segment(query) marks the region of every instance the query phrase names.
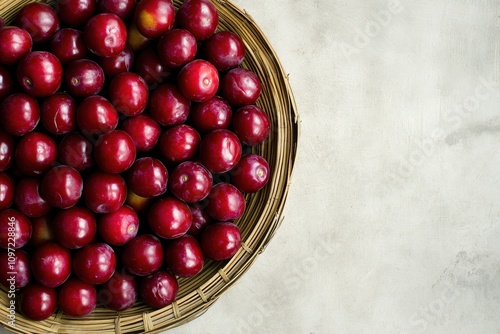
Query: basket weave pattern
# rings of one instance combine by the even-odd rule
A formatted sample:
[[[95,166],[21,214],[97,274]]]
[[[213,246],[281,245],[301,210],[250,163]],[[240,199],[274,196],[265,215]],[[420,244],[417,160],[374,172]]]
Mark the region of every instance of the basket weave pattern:
[[[8,327],[8,305],[10,301],[4,287],[0,293],[0,321],[4,327],[13,332],[24,333],[135,333],[143,332],[156,333],[181,325],[200,315],[205,311],[246,272],[271,239],[282,222],[282,214],[289,186],[296,153],[299,131],[299,120],[293,96],[288,82],[288,78],[269,42],[253,20],[246,12],[229,1],[213,0],[219,14],[219,30],[233,31],[243,39],[246,47],[246,57],[242,66],[255,72],[262,81],[262,94],[257,103],[269,115],[272,130],[268,139],[262,145],[252,148],[254,152],[263,156],[268,160],[272,173],[268,185],[256,194],[246,195],[247,207],[244,216],[236,222],[242,233],[242,247],[231,260],[218,263],[210,261],[206,263],[203,271],[193,278],[179,280],[180,288],[176,301],[169,306],[155,310],[138,301],[132,308],[122,312],[115,312],[99,307],[89,316],[82,319],[71,318],[59,311],[47,320],[38,322],[27,319],[17,312],[15,328]],[[11,22],[21,7],[34,0],[0,1],[0,16],[7,22]],[[174,4],[177,9],[184,1],[174,0]],[[44,1],[50,3],[55,1]]]

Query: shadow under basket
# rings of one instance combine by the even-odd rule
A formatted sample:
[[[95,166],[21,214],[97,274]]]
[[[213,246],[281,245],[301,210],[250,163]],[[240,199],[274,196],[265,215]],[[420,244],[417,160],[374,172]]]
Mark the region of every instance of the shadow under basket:
[[[219,13],[219,30],[227,30],[238,34],[244,41],[246,48],[246,56],[242,66],[255,72],[262,81],[262,93],[257,103],[269,116],[271,123],[271,132],[268,139],[262,144],[253,148],[253,152],[260,154],[269,162],[271,173],[269,183],[256,194],[246,195],[246,210],[244,216],[235,222],[240,227],[242,235],[242,246],[235,256],[228,261],[220,262],[207,261],[202,272],[190,279],[179,279],[180,288],[176,301],[166,307],[159,309],[152,309],[139,300],[132,308],[122,312],[111,311],[99,306],[86,318],[72,318],[59,311],[45,321],[33,321],[16,312],[15,327],[8,326],[8,320],[10,299],[5,288],[0,291],[0,321],[3,327],[10,331],[20,333],[156,333],[186,323],[202,314],[245,273],[264,250],[282,222],[282,214],[290,184],[291,176],[296,154],[299,135],[299,119],[294,99],[287,76],[275,52],[264,34],[249,15],[229,1],[221,0],[212,0]],[[0,1],[0,15],[7,23],[11,22],[22,6],[34,0]],[[173,0],[176,10],[184,1]],[[50,4],[55,1],[45,1]]]

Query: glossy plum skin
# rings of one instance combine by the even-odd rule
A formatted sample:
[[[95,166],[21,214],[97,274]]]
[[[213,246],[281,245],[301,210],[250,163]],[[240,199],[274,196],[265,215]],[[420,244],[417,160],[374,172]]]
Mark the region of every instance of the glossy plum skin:
[[[197,153],[201,138],[198,132],[190,126],[185,124],[181,124],[170,128],[164,131],[159,140],[158,145],[160,152],[165,160],[171,162],[177,162],[175,163],[186,161],[192,159]]]
[[[63,68],[61,63],[55,55],[46,51],[34,51],[24,56],[19,62],[17,68],[17,79],[22,89],[33,97],[47,97],[57,92],[63,81]]]
[[[149,226],[154,233],[161,238],[168,239],[174,239],[186,234],[190,227],[192,222],[192,217],[190,209],[186,203],[174,197],[166,197],[156,201],[149,210],[147,220]]]
[[[111,278],[100,287],[98,294],[98,299],[100,303],[107,308],[116,311],[123,311],[132,307],[137,299],[139,294],[137,281],[134,276],[125,273],[115,272]]]
[[[85,246],[93,241],[96,235],[97,228],[95,215],[92,212],[82,207],[75,207],[77,206],[68,209],[59,211],[53,218],[52,226],[56,240],[63,246],[70,249],[77,249]]]
[[[57,12],[61,20],[66,26],[75,27],[80,27],[84,25],[95,13],[96,9],[96,0],[80,0],[76,1],[60,0],[56,0]]]
[[[0,47],[2,51],[0,54],[0,64],[7,65],[13,65],[17,63],[22,57],[31,52],[33,44],[32,39],[30,35],[26,30],[19,27],[11,26],[0,28]]]
[[[86,206],[95,213],[111,213],[116,211],[123,206],[127,195],[127,189],[125,181],[120,175],[107,173],[99,171],[96,171],[87,177],[84,184],[83,196]]]
[[[14,160],[15,144],[14,139],[8,134],[0,129],[0,171],[4,171],[11,167]],[[1,114],[0,112],[0,119],[2,119]],[[0,104],[0,108],[2,107]]]
[[[27,217],[16,209],[7,209],[0,212],[0,247],[6,249],[9,247],[16,249],[20,248],[27,244],[30,239],[32,231],[31,223],[28,217]],[[14,237],[14,245],[12,245],[12,241],[9,245],[9,238]],[[13,226],[14,232],[12,229]]]
[[[0,250],[0,284],[7,288],[10,288],[12,283],[16,290],[26,286],[30,282],[32,278],[29,259],[28,253],[22,250],[17,250],[15,254],[15,258],[14,262],[12,255],[9,260],[9,254],[7,250]],[[11,276],[14,276],[14,280],[11,279]],[[14,272],[14,275],[9,274]],[[10,266],[14,266],[13,268]]]
[[[41,185],[41,195],[51,206],[62,209],[66,209],[72,207],[78,202],[82,195],[83,187],[83,180],[79,172],[72,167],[64,165],[59,165],[49,170],[43,177]]]
[[[60,92],[48,97],[42,102],[41,109],[41,120],[46,130],[53,134],[60,135],[76,130],[76,108],[77,106],[75,100],[68,94]]]
[[[141,114],[146,108],[148,103],[149,93],[148,87],[144,79],[135,73],[125,72],[116,76],[111,80],[109,90],[109,98],[111,102],[115,107],[118,112],[126,116],[131,117]]]
[[[164,256],[164,249],[159,239],[152,235],[148,234],[142,234],[137,236],[126,245],[122,254],[122,262],[127,271],[132,274],[138,276],[147,276],[159,270],[163,264]]]
[[[47,4],[35,2],[25,5],[19,12],[15,20],[15,25],[27,30],[30,34],[34,43],[39,44],[47,42],[60,27],[60,20],[55,10]]]
[[[262,87],[260,80],[254,72],[243,68],[234,68],[225,74],[220,81],[220,93],[228,102],[231,106],[238,107],[246,105],[255,104],[261,93]]]
[[[242,143],[253,146],[263,143],[269,135],[270,131],[270,122],[269,118],[262,109],[254,105],[248,105],[240,108],[233,114],[232,126],[233,130],[240,139]]]
[[[128,172],[127,182],[128,188],[138,195],[144,197],[152,197],[159,196],[166,192],[168,179],[169,177],[167,168],[164,165],[160,160],[150,157],[145,157],[136,160]]]
[[[0,211],[9,208],[13,204],[14,200],[14,195],[16,187],[14,181],[8,174],[4,172],[0,172]]]
[[[76,278],[69,278],[58,290],[58,304],[60,309],[67,315],[74,317],[84,317],[90,314],[94,310],[97,305],[97,295],[96,288],[92,285],[84,282]]]
[[[65,85],[70,94],[75,97],[86,97],[98,94],[103,88],[105,79],[104,72],[100,66],[94,61],[87,59],[80,59],[70,63],[65,69],[64,78]]]
[[[177,68],[185,65],[194,59],[197,52],[197,42],[194,36],[188,31],[184,29],[173,29],[163,34],[158,42],[157,49],[159,57],[163,64],[171,68]]]
[[[241,234],[239,228],[234,223],[228,222],[218,222],[208,225],[202,232],[200,242],[203,252],[207,258],[219,261],[226,260],[234,256],[241,246]]]
[[[166,126],[170,126],[183,123],[188,119],[190,107],[190,101],[182,95],[175,85],[171,84],[162,84],[153,91],[151,92],[148,107],[148,111],[151,117],[160,124]]]
[[[140,294],[144,302],[149,306],[153,308],[161,308],[171,304],[175,300],[179,288],[177,280],[174,275],[167,271],[159,271],[154,274],[146,277],[141,280],[139,290],[140,288]]]
[[[192,236],[188,235],[184,235],[177,239],[176,239],[169,243],[165,250],[165,263],[172,273],[180,277],[192,277],[199,273],[203,269],[204,261],[204,256],[201,247],[196,239]]]
[[[211,190],[213,181],[211,173],[202,165],[196,162],[186,161],[175,167],[170,177],[169,186],[170,191],[179,199],[188,203],[194,203],[202,200],[207,197]]]
[[[221,221],[231,221],[239,218],[243,215],[245,208],[245,200],[243,194],[234,186],[230,184],[222,182],[214,186],[208,197],[207,213],[216,220]]]
[[[32,283],[24,287],[20,295],[19,304],[19,309],[22,314],[28,318],[37,321],[45,320],[55,313],[57,306],[57,293],[55,289],[46,287],[36,283]]]
[[[116,256],[114,250],[108,245],[104,243],[92,243],[80,248],[75,254],[73,258],[73,271],[76,276],[83,281],[89,284],[102,284],[112,277],[115,271],[116,265]]]
[[[59,145],[58,152],[60,162],[67,165],[72,167],[79,171],[83,171],[93,166],[94,165],[93,152],[93,145],[90,141],[80,134],[76,132],[71,132],[63,137]]]
[[[84,135],[97,136],[112,131],[118,126],[119,116],[116,110],[109,100],[101,96],[95,95],[86,98],[78,105],[76,114],[77,124]]]
[[[43,216],[51,211],[51,207],[40,195],[39,189],[40,187],[40,180],[36,178],[22,178],[14,187],[16,188],[11,188],[12,194],[4,194],[6,200],[12,195],[13,202],[17,210],[28,217],[33,218],[37,218]],[[6,183],[1,186],[5,189]]]
[[[148,85],[150,90],[155,89],[160,84],[170,77],[172,73],[171,69],[162,64],[154,47],[148,47],[141,51],[138,55],[134,64],[134,71],[144,79]]]
[[[178,74],[177,82],[180,90],[184,96],[195,102],[201,102],[206,101],[215,96],[219,87],[219,75],[217,70],[212,64],[205,60],[201,59],[196,59],[185,65]]]
[[[187,234],[195,236],[199,235],[202,230],[208,225],[212,223],[212,219],[205,209],[200,205],[195,203],[189,205],[192,215],[192,223],[190,228],[187,233]]]
[[[49,170],[57,158],[57,146],[55,141],[50,137],[40,132],[31,132],[21,138],[16,147],[15,154],[15,160],[17,166],[23,174],[30,176],[35,176],[40,175]]]
[[[136,150],[135,145],[132,139],[125,131],[119,130],[114,130],[100,136],[94,146],[94,157],[97,165],[101,170],[105,172],[118,174],[123,172],[130,168],[134,162],[136,157]]]
[[[7,97],[12,94],[15,88],[15,80],[13,75],[11,71],[5,66],[0,65],[0,102],[2,101]]]
[[[0,121],[4,131],[13,136],[23,136],[33,131],[40,121],[40,107],[37,100],[31,96],[25,93],[14,93],[3,100],[0,106]]]
[[[139,32],[144,36],[148,38],[158,38],[173,27],[175,16],[175,10],[171,0],[141,0],[136,6],[133,20]]]
[[[84,28],[84,38],[87,46],[91,52],[101,57],[109,57],[116,56],[125,49],[127,38],[127,29],[124,23],[117,15],[109,13],[102,13],[96,15],[89,19]]]
[[[100,57],[98,61],[99,64],[103,70],[106,76],[113,77],[121,73],[130,71],[133,65],[134,61],[134,55],[131,48],[127,45],[124,50],[115,56],[109,57]]]
[[[208,0],[188,0],[178,9],[176,20],[179,27],[186,29],[192,33],[199,42],[210,37],[216,30],[219,20],[217,11],[214,5]]]
[[[268,162],[261,156],[253,152],[242,157],[236,167],[230,172],[231,178],[231,183],[244,193],[255,193],[264,187],[267,183],[270,177],[270,170]]]
[[[123,246],[131,240],[137,235],[139,227],[139,219],[137,214],[131,207],[124,205],[115,212],[102,215],[99,217],[98,226],[98,231],[101,238],[110,245],[115,246]]]
[[[25,178],[17,183],[15,194],[15,203],[18,210],[22,213],[28,217],[33,218],[41,217],[47,215],[51,210],[51,205],[42,198],[40,192],[41,189],[40,184],[40,180],[36,178]]]
[[[97,11],[100,13],[112,13],[118,16],[125,21],[132,17],[134,11],[137,4],[137,0],[98,0],[97,3]]]
[[[161,134],[161,128],[159,124],[147,115],[141,115],[133,117],[126,119],[122,124],[120,128],[129,134],[134,142],[138,152],[144,152],[152,150],[156,145]]]
[[[207,41],[204,50],[206,59],[210,62],[220,71],[225,71],[239,66],[243,62],[245,55],[245,47],[243,42],[239,36],[232,32],[228,31],[220,31],[211,36]]]
[[[234,168],[241,158],[242,148],[240,141],[234,132],[224,129],[219,129],[206,134],[202,139],[200,145],[200,161],[207,169],[213,173],[224,173]]]
[[[221,96],[214,96],[213,98],[204,102],[193,104],[190,113],[190,121],[197,130],[203,133],[207,133],[219,129],[227,129],[231,123],[232,115],[232,110],[229,104]]]
[[[88,50],[85,43],[82,32],[78,30],[69,28],[63,28],[65,29],[58,30],[52,37],[49,44],[49,51],[55,55],[60,61],[64,65],[80,59],[84,59],[88,55]]]
[[[50,288],[54,288],[59,286],[67,280],[71,273],[71,254],[68,249],[54,242],[49,242],[42,244],[35,249],[32,254],[30,263],[32,272],[34,279],[42,285]]]

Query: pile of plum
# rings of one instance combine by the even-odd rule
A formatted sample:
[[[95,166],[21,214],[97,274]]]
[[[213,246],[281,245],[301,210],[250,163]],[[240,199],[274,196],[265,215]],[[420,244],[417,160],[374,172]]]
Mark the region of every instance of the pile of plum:
[[[140,299],[153,308],[165,307],[175,300],[179,288],[178,277],[189,278],[199,273],[207,260],[222,261],[232,258],[241,247],[241,234],[237,222],[245,210],[245,194],[257,192],[265,186],[271,176],[268,162],[251,147],[262,144],[270,135],[270,118],[256,103],[263,89],[258,75],[242,66],[245,55],[245,43],[236,33],[220,30],[217,8],[208,0],[187,0],[177,10],[169,0],[58,0],[53,7],[43,3],[31,3],[23,6],[11,25],[0,27],[0,248],[0,283],[18,296],[17,307],[22,314],[33,320],[47,319],[58,309],[72,317],[88,316],[98,304],[116,311],[124,311]]]

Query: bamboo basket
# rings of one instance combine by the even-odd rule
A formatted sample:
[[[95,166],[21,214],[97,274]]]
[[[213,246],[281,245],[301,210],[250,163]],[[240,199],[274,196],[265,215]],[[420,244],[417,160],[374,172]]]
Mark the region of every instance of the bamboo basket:
[[[253,70],[261,79],[263,86],[262,94],[257,103],[268,115],[271,121],[272,130],[268,139],[261,145],[252,149],[263,156],[268,160],[272,173],[268,185],[256,194],[246,195],[247,207],[244,216],[236,222],[242,233],[242,247],[232,259],[224,262],[207,262],[202,272],[192,278],[179,280],[180,289],[176,301],[168,306],[157,310],[149,308],[140,300],[132,308],[122,312],[115,312],[98,306],[92,314],[84,318],[72,318],[59,311],[45,321],[32,321],[16,312],[16,327],[8,326],[8,312],[7,308],[9,301],[5,287],[0,292],[0,321],[3,327],[10,331],[20,333],[158,333],[183,324],[201,315],[246,272],[265,248],[278,229],[283,220],[282,214],[290,184],[292,171],[296,155],[300,123],[294,99],[288,79],[276,54],[266,37],[248,13],[226,0],[212,0],[219,13],[219,30],[227,30],[235,32],[243,39],[247,51],[243,67]],[[8,23],[12,21],[20,8],[25,4],[37,0],[0,0],[0,16]],[[176,9],[182,4],[183,0],[173,0]],[[46,0],[49,4],[53,4],[54,0]]]

